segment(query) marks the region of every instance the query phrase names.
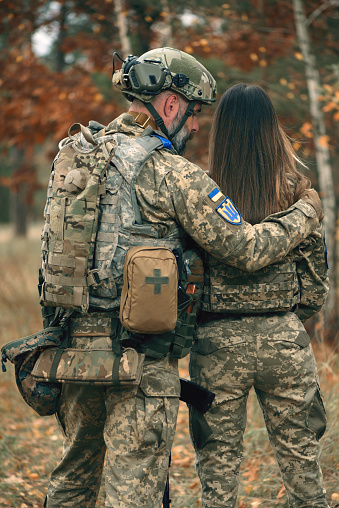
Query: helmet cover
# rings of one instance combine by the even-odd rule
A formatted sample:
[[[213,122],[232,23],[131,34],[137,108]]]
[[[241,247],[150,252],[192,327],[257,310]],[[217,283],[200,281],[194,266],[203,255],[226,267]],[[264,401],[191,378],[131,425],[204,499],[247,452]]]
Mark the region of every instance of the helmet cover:
[[[180,50],[166,47],[151,50],[147,52],[139,57],[128,57],[123,66],[119,71],[114,72],[112,81],[115,86],[120,89],[127,99],[131,101],[136,98],[144,102],[149,102],[158,94],[167,89],[170,89],[182,95],[189,101],[198,101],[204,104],[211,105],[216,99],[216,83],[210,72],[199,62],[191,55]]]

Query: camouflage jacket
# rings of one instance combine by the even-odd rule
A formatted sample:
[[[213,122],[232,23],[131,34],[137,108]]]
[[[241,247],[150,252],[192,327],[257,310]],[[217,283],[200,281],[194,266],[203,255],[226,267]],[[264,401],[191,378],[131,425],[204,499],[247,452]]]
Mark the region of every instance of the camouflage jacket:
[[[240,216],[221,213],[226,199],[219,190],[213,180],[199,167],[172,151],[162,150],[154,153],[147,161],[141,170],[136,180],[135,188],[143,222],[152,224],[158,231],[160,238],[167,235],[179,223],[187,234],[205,250],[224,262],[246,271],[254,271],[282,259],[317,227],[319,223],[314,208],[301,200],[287,210],[273,215],[260,224],[254,226],[242,221]],[[124,113],[108,125],[107,129],[133,136],[141,136],[143,130],[129,113]]]

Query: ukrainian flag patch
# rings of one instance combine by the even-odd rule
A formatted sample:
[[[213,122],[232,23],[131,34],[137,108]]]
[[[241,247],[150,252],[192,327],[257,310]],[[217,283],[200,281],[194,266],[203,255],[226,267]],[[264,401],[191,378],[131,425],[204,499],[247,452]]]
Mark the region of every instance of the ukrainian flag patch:
[[[224,200],[217,206],[216,211],[224,220],[232,224],[237,225],[241,225],[242,223],[242,217],[240,213],[232,202],[229,197],[226,196]]]
[[[216,188],[208,194],[208,196],[213,202],[217,202],[222,196],[222,193]]]

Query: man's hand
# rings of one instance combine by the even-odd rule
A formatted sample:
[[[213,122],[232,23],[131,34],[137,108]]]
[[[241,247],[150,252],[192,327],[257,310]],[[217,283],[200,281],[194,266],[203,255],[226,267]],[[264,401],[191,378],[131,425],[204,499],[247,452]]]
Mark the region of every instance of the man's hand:
[[[312,206],[315,210],[317,214],[319,221],[323,220],[324,216],[324,214],[322,208],[321,201],[317,192],[315,189],[305,189],[299,198],[303,200]]]

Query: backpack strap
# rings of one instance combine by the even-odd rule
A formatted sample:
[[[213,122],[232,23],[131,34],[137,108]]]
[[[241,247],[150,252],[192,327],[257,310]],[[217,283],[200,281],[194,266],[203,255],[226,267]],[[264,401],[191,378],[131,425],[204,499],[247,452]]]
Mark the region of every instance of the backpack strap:
[[[163,148],[165,146],[161,138],[155,135],[150,135],[150,133],[154,131],[149,127],[145,131],[141,137],[133,138],[133,142],[137,143],[145,152],[145,157],[137,172],[135,173],[131,183],[132,195],[132,202],[135,218],[135,220],[138,225],[142,225],[142,220],[138,203],[135,191],[135,183],[136,179],[145,163],[150,157],[155,150]]]
[[[74,123],[69,129],[68,134],[69,138],[77,142],[77,138],[70,133],[75,130],[80,130],[87,142],[95,146],[99,143],[95,140],[90,130],[86,127],[79,123]]]

